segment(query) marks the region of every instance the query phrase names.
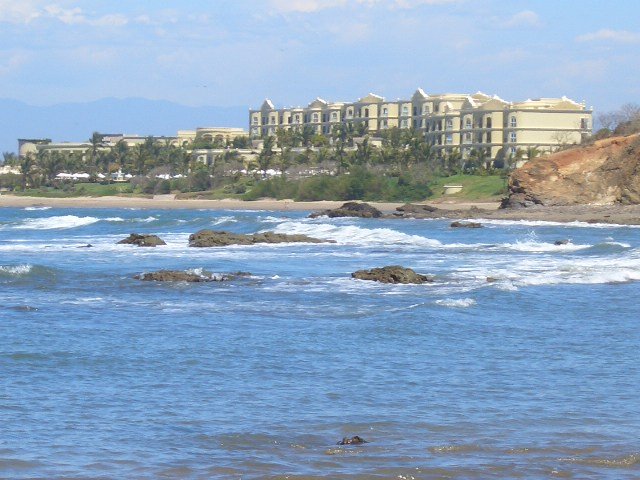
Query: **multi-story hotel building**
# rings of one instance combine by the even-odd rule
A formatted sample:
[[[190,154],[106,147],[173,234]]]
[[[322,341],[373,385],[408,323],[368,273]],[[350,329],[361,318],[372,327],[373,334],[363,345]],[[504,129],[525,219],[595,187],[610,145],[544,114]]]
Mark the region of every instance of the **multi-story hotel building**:
[[[530,146],[542,151],[551,151],[562,145],[580,143],[582,139],[591,134],[592,124],[592,110],[586,108],[585,103],[578,103],[565,97],[559,98],[542,98],[517,102],[508,102],[496,96],[489,96],[479,92],[475,94],[445,94],[429,95],[419,88],[409,100],[386,101],[382,96],[370,94],[353,103],[341,102],[330,103],[318,98],[305,107],[277,109],[268,98],[258,110],[250,110],[249,124],[251,138],[258,138],[275,134],[278,128],[299,128],[308,124],[319,134],[330,135],[336,125],[348,123],[364,124],[369,134],[374,135],[394,127],[404,129],[413,128],[423,133],[428,143],[440,154],[453,151],[456,147],[465,157],[474,150],[494,159],[514,154],[519,150],[526,151]]]

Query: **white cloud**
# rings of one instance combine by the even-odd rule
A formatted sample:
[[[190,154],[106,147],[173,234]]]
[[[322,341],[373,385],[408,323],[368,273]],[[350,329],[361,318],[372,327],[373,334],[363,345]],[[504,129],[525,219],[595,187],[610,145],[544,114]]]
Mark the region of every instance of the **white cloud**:
[[[27,24],[41,16],[42,12],[38,1],[26,0],[17,1],[13,0],[0,0],[0,23]]]
[[[437,5],[446,4],[459,3],[463,0],[270,0],[271,7],[279,13],[312,13],[331,8],[354,6],[359,6],[372,7],[380,5],[393,9],[409,9],[424,5]]]
[[[595,32],[584,34],[576,37],[576,40],[580,42],[590,42],[607,41],[619,43],[640,43],[640,33],[621,30],[602,29]]]
[[[271,0],[271,7],[281,13],[297,12],[304,13],[311,13],[326,9],[340,6],[344,6],[347,2],[347,0]]]
[[[112,13],[98,17],[88,17],[80,7],[63,8],[59,3],[48,3],[48,0],[0,0],[0,23],[29,24],[37,20],[41,21],[54,19],[68,25],[87,25],[101,27],[123,26],[130,22],[125,15]]]
[[[6,53],[0,52],[0,75],[4,75],[12,73],[18,70],[24,64],[28,61],[28,54],[22,52],[18,52]]]
[[[526,27],[537,27],[541,25],[540,18],[538,14],[530,10],[525,10],[515,14],[506,21],[503,25],[505,28]]]

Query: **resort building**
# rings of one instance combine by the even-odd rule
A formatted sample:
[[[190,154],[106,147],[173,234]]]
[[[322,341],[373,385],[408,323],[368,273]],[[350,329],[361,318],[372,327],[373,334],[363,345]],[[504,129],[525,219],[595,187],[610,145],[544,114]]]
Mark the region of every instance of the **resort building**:
[[[216,144],[223,146],[231,142],[238,137],[248,137],[248,132],[241,128],[219,127],[205,127],[194,130],[184,130],[178,131],[176,136],[146,136],[119,134],[101,134],[102,138],[97,150],[108,151],[121,141],[131,148],[143,143],[150,139],[156,142],[169,145],[188,147],[197,142]],[[91,141],[79,142],[53,142],[49,139],[18,139],[19,155],[23,156],[29,153],[36,154],[40,151],[54,151],[64,154],[78,154],[84,157],[92,148]]]
[[[382,96],[370,94],[354,102],[328,102],[318,97],[306,107],[284,108],[278,109],[268,98],[258,110],[249,110],[250,137],[254,139],[274,135],[279,128],[302,128],[309,125],[317,134],[330,135],[337,125],[350,123],[373,136],[392,128],[408,129],[413,128],[423,133],[438,155],[450,153],[457,149],[465,157],[474,153],[492,159],[499,159],[535,148],[541,151],[552,151],[563,145],[579,143],[592,132],[592,109],[587,109],[584,103],[578,103],[565,97],[531,99],[521,102],[510,102],[480,92],[473,94],[428,94],[419,88],[409,100],[386,101]]]

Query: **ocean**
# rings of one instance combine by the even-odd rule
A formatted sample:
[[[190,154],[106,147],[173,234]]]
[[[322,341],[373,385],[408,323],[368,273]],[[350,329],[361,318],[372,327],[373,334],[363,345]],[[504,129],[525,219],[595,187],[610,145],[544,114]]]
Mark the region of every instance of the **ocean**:
[[[594,224],[483,220],[483,229],[451,229],[447,220],[306,219],[308,212],[35,208],[0,210],[0,479],[212,478],[380,479],[571,478],[632,479],[640,478],[640,228]],[[305,234],[337,243],[261,245],[189,249],[188,235],[204,228],[250,233],[262,231]],[[354,270],[399,264],[436,277],[434,284],[388,285],[351,279]],[[190,284],[141,282],[133,275],[162,269],[252,273],[228,282]],[[115,244],[132,232],[158,234],[168,245],[149,249]],[[369,442],[361,445],[336,445],[342,438],[357,435]]]

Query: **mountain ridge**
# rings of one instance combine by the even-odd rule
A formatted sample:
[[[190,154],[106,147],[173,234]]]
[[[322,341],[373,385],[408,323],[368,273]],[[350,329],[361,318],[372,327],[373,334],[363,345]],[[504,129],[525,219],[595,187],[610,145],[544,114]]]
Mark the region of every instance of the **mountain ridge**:
[[[0,116],[6,120],[0,130],[0,152],[17,152],[17,138],[48,138],[55,142],[68,141],[75,142],[84,141],[90,138],[93,132],[166,136],[175,136],[178,130],[191,130],[201,127],[236,127],[247,128],[249,106],[188,106],[166,100],[154,100],[137,97],[123,98],[107,97],[86,102],[72,102],[60,103],[48,106],[34,106],[22,101],[8,98],[0,98]]]

